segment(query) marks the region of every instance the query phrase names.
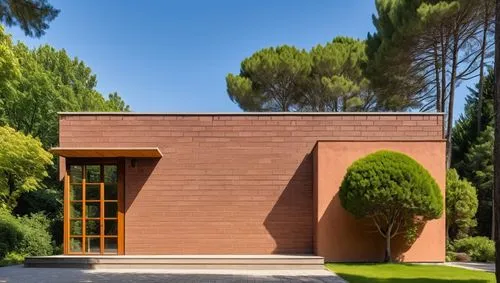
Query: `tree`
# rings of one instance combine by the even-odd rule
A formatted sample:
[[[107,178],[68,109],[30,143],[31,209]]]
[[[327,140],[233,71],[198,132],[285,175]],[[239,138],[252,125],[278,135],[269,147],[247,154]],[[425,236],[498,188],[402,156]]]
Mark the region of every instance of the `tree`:
[[[116,92],[110,95],[108,101],[96,90],[97,80],[96,75],[92,71],[83,61],[70,57],[65,50],[57,50],[50,46],[44,45],[34,49],[30,49],[21,42],[12,47],[16,62],[19,64],[20,75],[16,79],[13,89],[13,93],[4,101],[4,105],[0,105],[0,113],[3,113],[5,123],[17,130],[40,139],[46,148],[56,145],[58,140],[58,119],[57,112],[64,111],[129,111],[130,109]]]
[[[369,83],[364,74],[364,68],[366,64],[365,42],[356,39],[345,37],[337,37],[325,45],[317,45],[309,52],[285,45],[274,48],[265,48],[255,53],[241,63],[241,70],[239,75],[228,74],[226,78],[227,88],[230,99],[246,111],[369,111],[375,107],[373,92],[368,88]]]
[[[106,108],[108,111],[121,112],[129,112],[130,110],[130,106],[126,104],[124,100],[119,96],[117,92],[112,92],[114,93],[109,94],[108,99],[105,103],[106,104]]]
[[[494,105],[495,115],[494,148],[494,206],[498,209],[495,209],[495,245],[496,255],[500,254],[500,201],[500,126],[498,126],[498,121],[500,121],[500,78],[500,54],[500,0],[495,0],[495,13],[496,17],[495,22],[495,76],[495,82]],[[495,261],[496,275],[496,281],[500,283],[500,256],[497,256]]]
[[[451,166],[453,118],[455,89],[460,82],[476,77],[478,72],[485,64],[492,46],[490,38],[491,18],[493,14],[489,12],[492,0],[477,1],[461,0],[450,1],[418,0],[376,0],[378,14],[373,21],[378,32],[368,37],[368,55],[370,59],[367,73],[374,86],[379,103],[386,102],[392,108],[418,107],[423,111],[434,109],[440,112],[446,112],[447,167]]]
[[[493,187],[493,153],[494,129],[489,125],[485,130],[483,130],[475,143],[471,145],[471,146],[465,157],[466,171],[470,176],[469,178],[476,188],[479,204],[479,208],[477,213],[478,223],[478,232],[482,235],[493,237],[494,232]]]
[[[464,112],[460,116],[456,122],[453,130],[452,141],[452,167],[458,170],[459,175],[471,180],[471,175],[466,168],[467,164],[465,157],[474,143],[476,143],[478,138],[487,126],[494,127],[494,105],[493,101],[495,80],[492,68],[485,77],[483,83],[482,103],[479,102],[480,98],[480,83],[477,84],[475,88],[469,88],[469,93],[465,98]],[[480,132],[477,128],[479,124],[483,125]],[[481,113],[480,118],[476,113]],[[476,119],[481,119],[480,124]],[[481,110],[478,109],[480,106]]]
[[[0,127],[0,206],[4,208],[13,209],[17,200],[23,192],[36,190],[43,187],[43,179],[48,176],[46,169],[47,166],[52,165],[52,155],[48,152],[44,150],[40,141],[28,136],[22,134],[9,127]]]
[[[476,225],[476,222],[474,218],[478,207],[478,201],[475,188],[473,187],[471,183],[466,180],[461,180],[456,170],[451,169],[447,171],[446,188],[446,215],[447,237],[453,239],[462,238],[468,235],[470,229]]]
[[[226,78],[227,88],[228,93],[231,100],[239,105],[244,111],[291,111],[296,110],[302,84],[304,83],[311,71],[311,64],[310,57],[305,50],[300,50],[291,46],[284,45],[281,46],[262,49],[243,61],[239,75],[228,74]]]
[[[4,23],[8,26],[20,26],[26,35],[33,37],[41,37],[49,27],[49,23],[57,17],[60,11],[56,9],[47,2],[47,0],[0,0],[0,21]]]
[[[349,167],[340,188],[339,194],[342,206],[357,218],[368,218],[372,220],[377,230],[385,240],[385,261],[391,261],[391,241],[396,235],[404,233],[409,241],[414,237],[416,227],[428,220],[439,218],[443,211],[443,199],[439,187],[428,171],[413,159],[401,153],[386,151],[378,151],[356,161]]]
[[[9,35],[5,34],[2,26],[0,26],[0,96],[0,125],[6,122],[5,109],[10,106],[6,103],[15,95],[15,87],[20,76],[21,75],[19,63],[14,53],[11,38]]]
[[[323,111],[333,112],[369,110],[373,105],[372,92],[368,89],[369,83],[364,74],[364,68],[367,59],[365,51],[366,47],[365,42],[351,38],[345,37],[337,37],[325,45],[317,45],[310,52],[312,63],[312,68],[311,73],[303,88],[302,94],[301,105],[302,110]]]

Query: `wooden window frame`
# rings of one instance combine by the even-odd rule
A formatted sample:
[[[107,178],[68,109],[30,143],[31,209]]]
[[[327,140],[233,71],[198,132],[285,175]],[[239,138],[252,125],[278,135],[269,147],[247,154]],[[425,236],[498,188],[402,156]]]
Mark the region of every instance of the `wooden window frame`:
[[[116,254],[105,253],[105,238],[117,238],[117,251],[116,255],[125,255],[124,243],[125,222],[125,199],[124,195],[125,181],[125,159],[121,158],[67,158],[64,176],[64,234],[63,249],[65,255],[114,255]],[[86,197],[83,188],[86,184],[86,170],[82,170],[82,199],[76,202],[82,202],[82,214],[80,218],[82,222],[81,235],[72,235],[77,237],[72,238],[82,238],[82,248],[81,252],[71,252],[70,247],[70,242],[71,238],[70,231],[70,223],[71,219],[70,210],[71,205],[70,194],[70,189],[71,181],[69,175],[70,165],[81,165],[86,167],[86,165],[101,165],[101,182],[95,184],[100,184],[100,200],[90,201],[100,203],[100,217],[95,219],[100,221],[100,234],[94,237],[100,239],[100,253],[89,253],[85,252],[86,238],[85,212],[86,206]],[[104,165],[117,165],[118,174],[117,179],[117,200],[104,200],[104,190],[105,182],[103,178]],[[109,218],[104,217],[105,210],[104,207],[106,202],[118,202],[117,218]],[[104,220],[115,220],[117,221],[117,235],[105,235]],[[93,235],[87,238],[93,238]]]

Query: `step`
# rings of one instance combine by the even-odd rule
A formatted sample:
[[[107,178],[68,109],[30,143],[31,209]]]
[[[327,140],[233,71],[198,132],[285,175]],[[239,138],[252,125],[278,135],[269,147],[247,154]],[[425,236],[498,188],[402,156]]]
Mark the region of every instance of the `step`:
[[[65,267],[91,269],[253,269],[257,270],[280,269],[301,269],[305,270],[318,269],[324,269],[324,258],[319,256],[309,255],[134,255],[112,256],[90,256],[59,255],[55,256],[40,256],[26,257],[24,264],[25,267],[51,267],[60,268]]]

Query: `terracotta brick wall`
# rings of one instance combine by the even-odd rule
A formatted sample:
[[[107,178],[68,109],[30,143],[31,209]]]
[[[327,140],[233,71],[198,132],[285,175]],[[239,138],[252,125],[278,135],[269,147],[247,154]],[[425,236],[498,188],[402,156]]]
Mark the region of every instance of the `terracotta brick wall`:
[[[443,140],[442,115],[416,114],[288,114],[238,114],[164,115],[69,114],[60,115],[60,147],[141,147],[158,146],[164,155],[159,161],[143,159],[138,160],[135,168],[127,161],[126,180],[125,254],[224,254],[313,253],[313,169],[311,153],[317,140],[417,140],[434,141]]]

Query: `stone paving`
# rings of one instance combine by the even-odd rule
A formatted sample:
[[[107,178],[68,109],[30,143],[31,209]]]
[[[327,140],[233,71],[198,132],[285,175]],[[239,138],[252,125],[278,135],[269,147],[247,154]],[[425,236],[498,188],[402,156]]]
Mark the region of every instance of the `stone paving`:
[[[448,265],[473,270],[478,270],[490,272],[495,272],[495,264],[493,263],[488,263],[470,262],[449,262],[445,264]]]
[[[27,268],[20,265],[0,268],[0,283],[22,282],[23,283],[60,283],[75,282],[82,283],[105,282],[121,282],[125,283],[140,282],[212,282],[216,283],[235,282],[313,282],[336,283],[347,283],[345,281],[333,273],[327,270],[177,270],[137,269],[106,270],[102,269],[96,270],[88,270],[72,268]]]

